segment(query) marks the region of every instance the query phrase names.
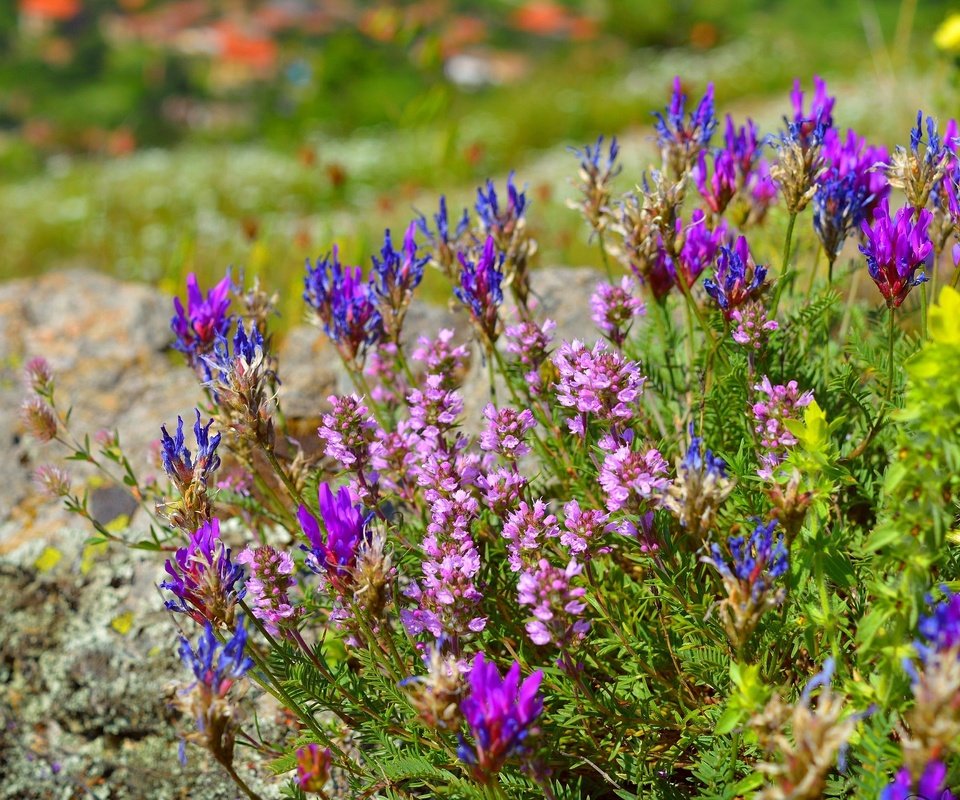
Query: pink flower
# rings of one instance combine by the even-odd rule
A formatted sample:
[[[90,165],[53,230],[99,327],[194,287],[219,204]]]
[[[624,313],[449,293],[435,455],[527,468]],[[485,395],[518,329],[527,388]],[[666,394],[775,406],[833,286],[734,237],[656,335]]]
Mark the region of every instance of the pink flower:
[[[582,572],[582,567],[572,558],[565,569],[553,566],[545,559],[540,559],[534,566],[522,572],[518,580],[518,603],[523,606],[531,606],[533,619],[526,624],[526,629],[533,643],[539,645],[554,644],[561,648],[584,637],[590,626],[589,621],[580,618],[587,606],[582,599],[586,592],[584,588],[571,586],[572,580]]]

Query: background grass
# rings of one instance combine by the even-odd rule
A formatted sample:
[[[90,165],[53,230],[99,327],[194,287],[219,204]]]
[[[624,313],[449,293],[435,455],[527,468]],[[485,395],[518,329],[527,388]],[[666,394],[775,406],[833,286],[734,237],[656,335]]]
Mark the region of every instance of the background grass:
[[[443,79],[441,59],[427,55],[429,35],[399,35],[394,42],[372,44],[351,28],[315,41],[301,39],[283,43],[284,58],[310,60],[316,80],[296,107],[285,106],[277,85],[257,86],[230,101],[252,109],[243,122],[221,132],[160,130],[140,139],[142,148],[122,157],[78,155],[70,147],[70,132],[85,118],[140,128],[151,118],[149,90],[133,72],[150,53],[110,51],[96,73],[66,72],[57,91],[55,70],[32,64],[29,52],[13,47],[4,58],[0,82],[12,82],[11,64],[20,58],[20,85],[36,89],[30,113],[54,121],[64,135],[44,151],[24,141],[22,119],[0,140],[0,164],[6,165],[0,191],[0,279],[74,266],[88,267],[177,290],[189,270],[209,284],[228,267],[263,276],[288,302],[287,321],[299,319],[299,286],[305,258],[324,254],[335,241],[348,260],[365,263],[378,248],[384,227],[403,228],[417,209],[430,214],[444,192],[455,209],[471,203],[475,187],[489,175],[501,180],[513,168],[533,199],[531,223],[540,241],[540,263],[598,264],[577,215],[564,207],[577,162],[565,149],[613,132],[623,137],[626,168],[619,182],[623,191],[639,180],[650,156],[649,113],[665,104],[673,75],[680,74],[695,95],[713,80],[720,114],[751,115],[770,133],[789,108],[788,92],[796,75],[809,87],[813,73],[823,74],[838,99],[837,121],[889,146],[905,141],[917,107],[944,117],[955,103],[952,66],[932,48],[931,34],[948,9],[946,3],[918,3],[912,18],[910,3],[729,2],[615,3],[596,39],[581,43],[526,37],[498,29],[490,19],[487,49],[522,55],[529,71],[520,81],[468,91]],[[495,8],[481,3],[451,6],[451,13]],[[772,258],[780,246],[772,241],[751,243]],[[433,279],[425,290],[438,294],[443,288]],[[194,94],[212,100],[195,79]]]

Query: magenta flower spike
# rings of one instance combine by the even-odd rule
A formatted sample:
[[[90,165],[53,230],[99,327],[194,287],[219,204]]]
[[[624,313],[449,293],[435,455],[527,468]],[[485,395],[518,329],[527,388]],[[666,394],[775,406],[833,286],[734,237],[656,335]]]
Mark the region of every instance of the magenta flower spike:
[[[866,257],[870,276],[876,284],[888,307],[897,308],[903,303],[912,288],[929,279],[921,269],[933,252],[933,245],[927,232],[934,216],[926,209],[916,210],[908,206],[899,209],[891,220],[887,200],[876,209],[872,226],[865,221],[860,226],[866,242],[859,248]]]
[[[505,676],[501,677],[496,665],[481,652],[474,659],[468,681],[468,693],[461,703],[461,710],[470,730],[472,742],[461,736],[457,754],[471,769],[475,778],[482,783],[487,783],[499,772],[510,757],[524,755],[527,751],[527,740],[538,732],[536,722],[543,709],[543,701],[539,691],[544,672],[537,670],[520,683],[520,663],[514,662]]]

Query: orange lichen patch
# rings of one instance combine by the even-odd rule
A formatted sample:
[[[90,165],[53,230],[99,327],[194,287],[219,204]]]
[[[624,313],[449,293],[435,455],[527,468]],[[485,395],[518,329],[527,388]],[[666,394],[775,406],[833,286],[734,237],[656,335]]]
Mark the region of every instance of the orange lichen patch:
[[[76,16],[81,10],[80,0],[19,0],[19,8],[22,13],[29,16],[50,20],[68,20]]]

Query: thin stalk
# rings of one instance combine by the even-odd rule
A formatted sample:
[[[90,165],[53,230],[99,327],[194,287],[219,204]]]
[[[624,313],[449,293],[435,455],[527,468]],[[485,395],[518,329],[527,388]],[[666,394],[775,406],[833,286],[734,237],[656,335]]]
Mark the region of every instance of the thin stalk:
[[[603,234],[602,232],[598,232],[598,242],[602,260],[608,280],[612,282],[613,281],[612,270],[609,262],[609,258],[606,249]]]
[[[492,401],[496,406],[497,402],[495,378],[494,360],[491,353],[492,347],[487,352],[486,357],[488,372],[489,386],[490,396]]]
[[[289,476],[286,471],[279,462],[272,448],[264,445],[262,449],[267,459],[271,466],[283,483],[297,507],[305,504],[302,496]]]
[[[251,800],[262,800],[261,796],[254,792],[239,775],[233,766],[224,764],[224,767],[228,774],[241,791]]]
[[[895,311],[893,307],[889,307],[889,331],[888,354],[888,382],[886,392],[886,399],[889,403],[892,399],[893,393],[894,371],[894,350],[895,328]]]
[[[940,258],[942,254],[942,249],[935,249],[934,253],[933,264],[930,277],[930,299],[935,302],[937,296],[936,292],[938,281]],[[926,284],[924,284],[922,288],[926,288]],[[924,329],[924,333],[926,333],[926,326]]]
[[[797,215],[796,213],[792,213],[789,218],[787,228],[784,245],[780,275],[778,280],[777,287],[772,304],[771,317],[773,317],[777,311],[782,293],[788,278],[787,270],[790,256],[793,233]]]
[[[921,339],[926,341],[927,333],[927,284],[925,281],[921,286]]]

